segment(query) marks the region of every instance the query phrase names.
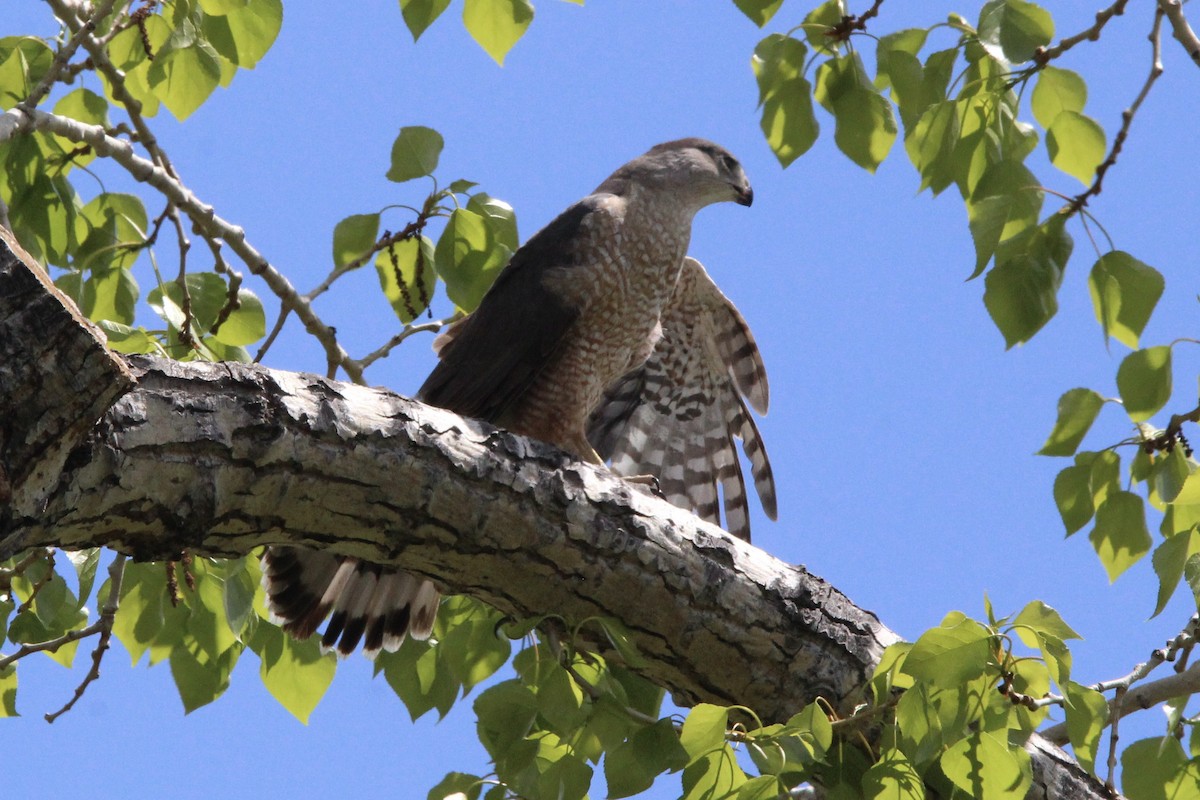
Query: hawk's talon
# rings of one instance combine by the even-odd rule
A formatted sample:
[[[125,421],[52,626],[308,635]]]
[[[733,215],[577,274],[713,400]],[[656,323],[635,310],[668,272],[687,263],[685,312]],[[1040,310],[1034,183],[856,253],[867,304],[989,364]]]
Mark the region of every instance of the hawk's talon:
[[[660,499],[667,499],[662,490],[658,477],[652,474],[644,474],[625,477],[626,481],[635,485],[643,487],[649,492]]]

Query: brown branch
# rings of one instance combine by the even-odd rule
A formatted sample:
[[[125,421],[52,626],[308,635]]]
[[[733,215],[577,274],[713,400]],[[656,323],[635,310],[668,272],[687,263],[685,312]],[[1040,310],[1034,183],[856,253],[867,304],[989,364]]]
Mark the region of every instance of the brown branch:
[[[461,311],[457,311],[448,317],[419,324],[408,323],[401,331],[390,338],[388,342],[359,361],[360,366],[364,370],[376,361],[389,355],[391,351],[405,340],[415,334],[425,332],[437,332],[460,319],[464,316]]]
[[[110,588],[108,597],[97,621],[86,630],[99,633],[99,639],[92,653],[92,665],[82,682],[77,686],[71,699],[56,712],[44,714],[47,723],[52,723],[58,718],[69,711],[82,696],[92,682],[99,678],[101,662],[110,645],[115,615],[118,609],[122,584],[127,555],[118,553],[109,568]]]
[[[845,42],[853,33],[865,31],[867,23],[877,15],[884,0],[874,0],[873,5],[861,15],[847,15],[836,25],[828,29],[825,34],[832,42]]]
[[[1084,192],[1074,197],[1065,208],[1067,214],[1072,215],[1082,210],[1091,198],[1101,193],[1103,180],[1108,170],[1115,164],[1124,144],[1134,118],[1155,82],[1163,71],[1161,56],[1161,24],[1163,15],[1161,8],[1156,10],[1152,29],[1148,37],[1152,47],[1152,64],[1147,78],[1132,104],[1122,112],[1122,124],[1104,161],[1097,167],[1094,182]]]
[[[1097,41],[1100,37],[1102,29],[1115,16],[1119,16],[1124,13],[1128,0],[1117,0],[1113,5],[1096,13],[1094,25],[1074,35],[1060,40],[1058,44],[1048,48],[1040,47],[1035,51],[1032,60],[1039,67],[1043,66],[1062,55],[1076,45],[1084,41]]]
[[[341,367],[355,383],[363,383],[362,369],[344,350],[338,342],[335,329],[324,323],[286,277],[280,272],[248,241],[244,230],[218,216],[212,206],[204,203],[175,177],[162,168],[134,153],[131,143],[107,136],[102,128],[38,110],[29,115],[15,109],[0,116],[0,142],[12,135],[32,130],[48,130],[69,140],[90,143],[99,155],[110,157],[126,170],[134,179],[148,184],[160,192],[191,219],[194,229],[223,240],[284,304],[291,307],[304,323],[307,331],[323,346],[329,363],[334,369]]]
[[[1170,452],[1176,445],[1182,445],[1185,449],[1185,454],[1191,456],[1191,449],[1186,438],[1182,432],[1182,427],[1185,422],[1200,423],[1200,404],[1194,409],[1183,414],[1173,414],[1165,429],[1155,436],[1145,439],[1141,444],[1146,453],[1161,452]]]

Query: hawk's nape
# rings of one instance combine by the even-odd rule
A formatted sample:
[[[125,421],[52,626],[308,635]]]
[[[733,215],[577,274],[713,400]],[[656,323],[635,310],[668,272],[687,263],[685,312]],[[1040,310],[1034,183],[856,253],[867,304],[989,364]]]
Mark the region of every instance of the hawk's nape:
[[[715,524],[721,524],[717,489],[720,485],[727,531],[740,538],[750,540],[749,511],[743,474],[735,442],[741,440],[761,504],[768,518],[776,519],[777,509],[774,480],[766,451],[745,400],[760,414],[767,413],[769,396],[766,372],[754,336],[732,302],[720,291],[697,259],[685,258],[678,284],[661,314],[662,336],[648,359],[610,387],[589,420],[588,437],[599,454],[611,463],[613,470],[622,476],[655,475],[665,499]]]
[[[684,266],[694,215],[708,204],[730,201],[749,206],[754,196],[741,165],[723,147],[694,137],[660,144],[615,171],[591,194],[567,209],[519,248],[473,312],[439,336],[435,344],[440,361],[417,394],[422,401],[556,445],[584,461],[603,462],[588,438],[589,418],[611,388],[654,354],[653,363],[669,364],[674,357],[661,349],[675,338],[659,334],[668,325],[680,275],[695,271]],[[270,610],[294,636],[310,636],[331,613],[321,644],[346,655],[362,644],[367,655],[400,646],[405,637],[426,638],[432,630],[439,596],[432,582],[401,571],[326,552],[273,546],[264,555],[264,581]],[[743,438],[764,505],[773,513],[773,483],[757,433],[735,389],[733,405],[722,393],[716,418],[704,417],[708,432],[723,432],[723,443],[683,444],[683,459],[713,459],[700,470],[678,472],[675,459],[663,459],[660,480],[681,503],[715,519],[715,486],[719,482],[725,495],[727,523],[735,534],[746,536],[744,488],[730,436]],[[765,411],[766,383],[747,329],[730,305],[737,322],[716,344],[733,348],[727,360],[739,390]],[[628,435],[638,430],[636,413],[622,427]],[[688,486],[688,475],[702,475],[705,485]],[[750,342],[751,362],[736,355]],[[746,363],[759,364],[753,376],[744,372]],[[624,455],[614,463],[623,470]]]

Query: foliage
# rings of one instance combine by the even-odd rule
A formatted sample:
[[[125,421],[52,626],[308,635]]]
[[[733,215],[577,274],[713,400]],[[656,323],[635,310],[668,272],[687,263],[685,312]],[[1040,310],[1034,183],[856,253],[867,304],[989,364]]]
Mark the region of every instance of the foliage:
[[[180,192],[180,177],[155,144],[149,123],[163,107],[181,122],[267,54],[283,23],[281,0],[100,3],[89,28],[63,0],[51,0],[64,29],[56,42],[20,35],[0,39],[0,106],[20,111],[0,127],[0,217],[119,351],[211,360],[262,360],[288,315],[296,313],[326,350],[331,376],[340,369],[353,379],[416,330],[439,330],[429,308],[441,290],[460,313],[472,310],[519,243],[514,209],[465,180],[442,181],[436,174],[445,141],[432,127],[403,127],[393,145],[385,175],[414,193],[415,204],[349,214],[333,228],[329,277],[302,296],[229,224]],[[1118,398],[1085,387],[1066,390],[1041,455],[1072,459],[1054,481],[1053,493],[1068,535],[1084,530],[1112,581],[1151,553],[1159,614],[1180,587],[1200,599],[1200,480],[1181,426],[1200,419],[1200,409],[1173,416],[1162,431],[1149,424],[1173,399],[1172,350],[1191,341],[1143,346],[1140,339],[1166,286],[1163,275],[1128,252],[1095,244],[1099,222],[1087,211],[1159,71],[1161,26],[1171,4],[1159,3],[1153,17],[1151,70],[1112,140],[1088,109],[1085,77],[1059,65],[1074,46],[1097,37],[1125,2],[1100,11],[1092,28],[1058,40],[1050,12],[1027,0],[986,0],[973,22],[957,14],[930,27],[861,35],[879,23],[880,1],[856,17],[838,0],[828,0],[761,39],[752,56],[763,135],[784,168],[810,150],[830,116],[835,144],[852,162],[873,173],[900,143],[924,191],[958,191],[975,249],[963,272],[983,281],[983,303],[1009,348],[1030,341],[1058,311],[1058,293],[1080,229],[1095,253],[1087,287],[1104,339],[1128,348],[1114,377]],[[511,660],[514,676],[488,686],[474,700],[479,735],[494,764],[488,777],[451,771],[429,797],[585,797],[601,769],[611,798],[637,795],[665,773],[678,773],[683,798],[770,798],[815,781],[836,797],[923,797],[925,785],[951,796],[1022,798],[1033,780],[1024,742],[1060,706],[1076,759],[1090,772],[1103,766],[1099,751],[1115,725],[1103,692],[1123,693],[1195,641],[1195,625],[1126,681],[1076,683],[1066,642],[1077,636],[1055,611],[1035,599],[1015,615],[977,621],[955,611],[912,643],[889,648],[871,682],[872,704],[844,717],[820,698],[783,723],[762,725],[750,708],[698,705],[682,720],[660,717],[663,692],[636,675],[637,643],[613,620],[502,627],[498,614],[464,597],[445,601],[430,643],[410,641],[375,664],[415,719],[435,709],[441,716],[509,660],[509,634],[528,643]],[[36,551],[0,564],[0,633],[19,650],[0,659],[0,717],[17,714],[18,660],[39,651],[70,667],[82,637],[114,635],[136,662],[168,663],[187,713],[219,698],[245,649],[257,655],[266,690],[303,722],[332,682],[337,662],[312,642],[293,642],[266,618],[256,559],[113,564],[108,582],[94,586],[101,555]],[[1129,797],[1200,795],[1200,730],[1183,697],[1172,701],[1167,736],[1131,744],[1119,754]],[[352,359],[312,309],[314,299],[370,261],[401,328],[372,354]],[[535,11],[528,0],[463,0],[461,21],[473,39],[499,64],[529,28]],[[97,158],[111,158],[134,175],[153,175],[145,196],[104,191],[85,199],[77,178]],[[1105,405],[1120,406],[1137,435],[1079,450]],[[401,17],[416,41],[448,9],[450,0],[400,0]],[[269,336],[264,305],[228,258],[229,252],[259,278],[283,309]],[[735,0],[735,5],[759,28],[778,20],[783,0]],[[1049,189],[1058,176],[1036,176],[1030,158],[1041,147],[1052,167],[1084,188],[1073,195]],[[50,92],[67,74],[94,69],[105,90]],[[159,268],[162,230],[176,234],[177,273]],[[624,665],[585,648],[585,632],[605,637]],[[190,253],[185,216],[207,247],[203,265]],[[1149,532],[1148,507],[1162,515],[1157,538]],[[95,623],[85,604],[93,595],[102,612]],[[869,727],[879,728],[874,747],[861,747]],[[1118,448],[1134,448],[1125,471]],[[1045,209],[1048,194],[1063,205]]]

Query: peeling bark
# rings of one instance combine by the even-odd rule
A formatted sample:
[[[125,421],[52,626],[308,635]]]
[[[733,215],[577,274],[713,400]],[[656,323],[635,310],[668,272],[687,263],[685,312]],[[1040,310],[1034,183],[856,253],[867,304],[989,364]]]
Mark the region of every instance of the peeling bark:
[[[766,721],[781,721],[819,695],[844,714],[866,700],[866,684],[884,648],[899,637],[829,584],[798,566],[788,565],[600,469],[542,444],[385,391],[248,365],[189,363],[146,357],[123,360],[105,352],[88,325],[35,276],[44,298],[34,300],[22,271],[33,273],[0,243],[0,470],[9,477],[11,499],[0,518],[0,559],[31,546],[109,547],[143,558],[170,558],[186,548],[205,555],[241,555],[260,545],[285,543],[325,548],[422,573],[451,592],[469,593],[516,617],[555,613],[575,619],[596,615],[618,617],[632,630],[648,665],[642,672],[686,703],[702,701],[750,706]],[[1060,750],[1034,736],[1035,798],[1100,797],[1103,790]],[[62,311],[27,312],[57,304]]]

